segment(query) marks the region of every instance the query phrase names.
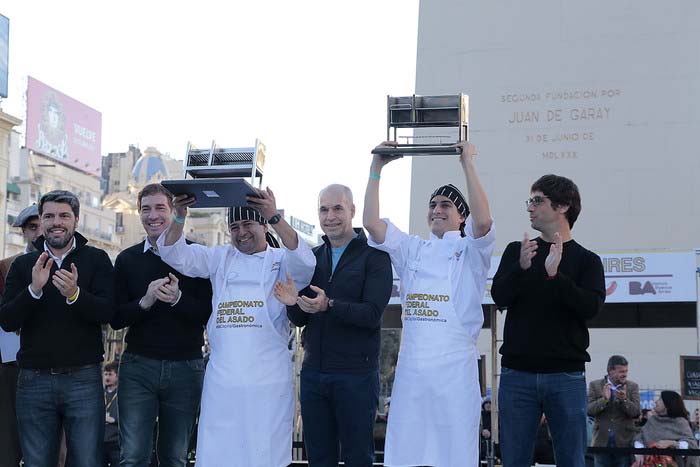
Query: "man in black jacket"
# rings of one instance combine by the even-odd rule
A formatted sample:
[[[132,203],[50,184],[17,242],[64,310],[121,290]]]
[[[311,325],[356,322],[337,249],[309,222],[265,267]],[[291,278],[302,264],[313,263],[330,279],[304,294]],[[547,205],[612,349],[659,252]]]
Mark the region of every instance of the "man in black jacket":
[[[505,250],[492,284],[491,295],[498,307],[507,307],[503,344],[500,350],[502,356],[499,395],[502,458],[504,467],[531,466],[537,430],[542,414],[546,415],[554,446],[556,462],[559,466],[583,467],[587,441],[586,427],[587,397],[584,363],[591,360],[588,354],[589,336],[586,322],[602,308],[605,296],[604,274],[601,260],[597,255],[578,244],[572,237],[571,230],[581,210],[581,200],[577,186],[569,178],[546,174],[533,184],[526,204],[532,228],[541,232],[541,236],[531,241],[525,233],[524,240],[510,243]]]
[[[105,414],[100,363],[103,358],[102,325],[112,319],[114,291],[112,262],[104,251],[87,245],[87,240],[75,231],[79,218],[79,200],[70,192],[58,190],[44,194],[39,203],[39,215],[44,234],[35,243],[38,250],[16,258],[8,273],[0,313],[0,326],[7,331],[21,330],[20,348],[17,358],[20,369],[17,393],[17,410],[18,428],[25,465],[33,467],[54,467],[57,463],[61,424],[65,427],[67,454],[72,467],[93,467],[101,464]]]
[[[293,283],[278,284],[278,290],[286,290],[277,297],[288,305],[288,317],[296,326],[303,326],[302,343],[305,352],[300,385],[300,399],[306,449],[311,467],[337,466],[339,461],[339,443],[345,465],[353,467],[372,466],[374,453],[373,432],[379,392],[378,362],[382,314],[389,300],[393,281],[390,260],[387,254],[369,247],[363,230],[351,228],[355,210],[350,189],[341,185],[330,185],[319,193],[319,222],[325,234],[324,243],[314,248],[317,264],[311,285],[297,296]]]
[[[129,327],[126,339],[128,346],[121,360],[119,392],[120,398],[119,412],[120,416],[121,466],[131,467],[147,465],[151,456],[154,428],[158,417],[157,455],[162,467],[185,466],[189,442],[200,402],[205,367],[202,352],[204,327],[211,313],[211,284],[209,280],[191,278],[180,274],[161,260],[157,247],[157,238],[174,222],[185,222],[174,216],[172,195],[160,184],[149,184],[138,195],[138,208],[146,236],[145,240],[121,252],[115,262],[116,297],[117,309],[111,325],[116,329]]]

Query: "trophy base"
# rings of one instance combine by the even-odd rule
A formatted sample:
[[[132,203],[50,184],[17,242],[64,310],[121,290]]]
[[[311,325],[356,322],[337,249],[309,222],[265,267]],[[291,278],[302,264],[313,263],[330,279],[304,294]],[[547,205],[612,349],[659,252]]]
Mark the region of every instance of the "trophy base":
[[[460,155],[460,149],[453,146],[435,145],[399,145],[396,147],[382,147],[373,149],[372,154],[391,156],[437,156]]]
[[[160,183],[175,196],[183,194],[195,197],[196,201],[192,208],[221,208],[237,206],[248,206],[246,196],[255,196],[255,193],[251,185],[243,179],[239,178],[216,178],[213,179],[164,180]]]

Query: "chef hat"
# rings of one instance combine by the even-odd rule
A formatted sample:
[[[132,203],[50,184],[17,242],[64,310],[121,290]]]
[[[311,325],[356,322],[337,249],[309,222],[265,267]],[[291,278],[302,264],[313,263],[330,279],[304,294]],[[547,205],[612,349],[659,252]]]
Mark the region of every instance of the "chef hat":
[[[263,225],[267,224],[267,219],[263,217],[257,209],[246,206],[239,206],[235,207],[230,207],[228,213],[229,225],[234,222],[242,220],[247,220],[256,221]],[[268,231],[265,236],[267,244],[274,248],[279,248],[280,245],[276,238]]]
[[[251,207],[245,206],[238,206],[236,207],[230,207],[228,213],[229,225],[234,222],[242,220],[247,220],[256,221],[262,224],[267,224],[267,219],[264,218],[257,209]]]
[[[466,218],[469,214],[469,207],[463,195],[457,187],[451,184],[447,184],[436,189],[430,196],[430,201],[437,196],[445,196],[452,201],[460,214]]]

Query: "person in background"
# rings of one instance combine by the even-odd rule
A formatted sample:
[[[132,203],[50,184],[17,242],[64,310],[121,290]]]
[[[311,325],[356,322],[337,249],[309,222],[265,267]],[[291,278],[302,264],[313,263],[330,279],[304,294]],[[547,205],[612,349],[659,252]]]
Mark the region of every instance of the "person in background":
[[[103,467],[118,467],[120,456],[118,427],[119,419],[117,394],[119,364],[115,361],[105,364],[103,371],[103,376],[105,407],[105,429],[104,446],[103,450],[104,454],[104,458]]]
[[[481,403],[481,421],[480,444],[480,459],[484,460],[488,453],[489,441],[490,443],[492,435],[491,410],[491,400],[487,398]]]
[[[639,385],[627,378],[629,366],[627,359],[619,355],[614,355],[609,358],[607,365],[607,373],[602,379],[594,380],[589,384],[588,397],[588,414],[595,418],[592,447],[629,447],[638,431],[635,423],[641,412]],[[629,454],[608,453],[594,454],[595,467],[629,467],[633,461]]]
[[[698,445],[694,436],[689,418],[689,414],[680,395],[674,391],[662,391],[659,398],[655,401],[654,415],[650,417],[635,439],[634,448],[653,447],[664,449],[668,448],[677,449],[697,449]],[[700,463],[697,456],[674,456],[674,460],[678,463],[679,467],[698,467]],[[637,461],[641,463],[644,456],[636,455]]]
[[[17,467],[22,457],[17,429],[16,416],[16,397],[17,379],[19,371],[16,361],[16,353],[3,355],[0,350],[0,454],[0,467]],[[5,279],[13,262],[18,256],[35,250],[34,242],[42,233],[37,204],[33,204],[21,211],[11,226],[20,228],[26,245],[22,253],[0,260],[0,296],[4,289]],[[7,344],[6,348],[19,348],[19,335],[15,332],[6,332],[0,328],[0,339]]]

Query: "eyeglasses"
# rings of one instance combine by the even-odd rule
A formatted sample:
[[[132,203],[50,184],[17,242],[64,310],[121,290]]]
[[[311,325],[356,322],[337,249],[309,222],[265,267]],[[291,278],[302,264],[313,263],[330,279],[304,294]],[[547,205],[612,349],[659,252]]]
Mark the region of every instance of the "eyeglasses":
[[[539,195],[530,198],[526,200],[525,201],[526,208],[528,208],[532,205],[536,207],[544,203],[546,198],[547,199],[549,198],[546,196],[539,196]]]

